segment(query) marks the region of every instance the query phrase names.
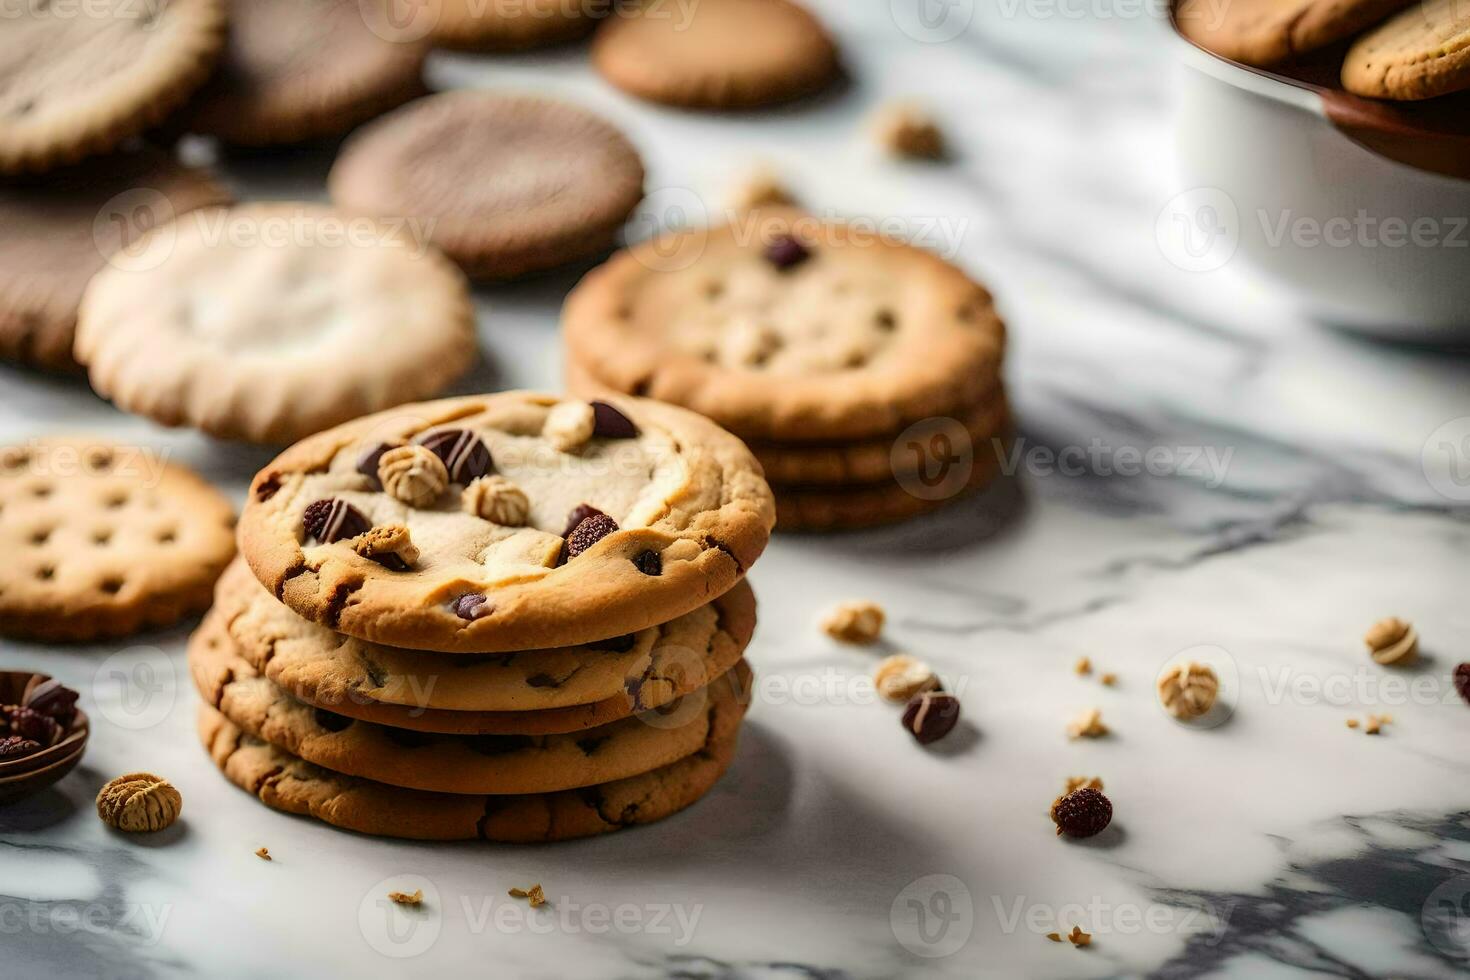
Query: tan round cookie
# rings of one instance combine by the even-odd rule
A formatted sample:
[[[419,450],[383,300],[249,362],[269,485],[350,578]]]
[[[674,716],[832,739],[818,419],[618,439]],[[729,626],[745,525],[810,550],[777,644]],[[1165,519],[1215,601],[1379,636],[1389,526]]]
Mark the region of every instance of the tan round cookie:
[[[543,434],[557,409],[587,410],[586,404],[516,391],[406,406],[305,439],[257,474],[241,521],[242,552],[263,585],[297,613],[345,634],[394,646],[446,652],[504,652],[583,644],[668,622],[726,593],[762,553],[774,521],[774,503],[756,462],[739,440],[691,412],[645,400],[615,398],[616,408],[638,428],[633,439],[596,435],[569,452],[559,449]],[[430,507],[414,507],[395,500],[357,468],[363,452],[383,446],[425,441],[456,450],[449,484]],[[405,527],[418,554],[407,570],[395,571],[364,556],[340,526],[327,544],[309,535],[304,519],[313,503],[335,500],[352,507],[374,528]],[[523,489],[530,508],[525,526],[499,525],[462,509],[463,483],[492,471]],[[561,564],[569,515],[584,503],[603,511],[620,527]]]
[[[416,730],[452,734],[549,734],[585,730],[664,705],[709,683],[738,663],[754,629],[755,596],[743,581],[718,600],[667,624],[598,645],[513,654],[443,655],[379,646],[336,634],[281,607],[239,561],[221,579],[210,618],[216,619],[251,667],[297,699],[363,721]]]
[[[789,101],[822,90],[840,75],[836,46],[818,20],[802,7],[787,0],[702,0],[695,5],[651,4],[608,18],[595,35],[592,57],[595,67],[613,85],[639,98],[681,107],[722,109],[750,108]]]
[[[213,709],[201,704],[198,717],[198,732],[207,751],[229,780],[276,810],[315,818],[333,826],[370,835],[425,840],[485,840],[512,843],[542,843],[587,837],[660,820],[694,803],[707,793],[724,773],[736,753],[741,711],[718,711],[713,717],[707,742],[699,751],[667,766],[615,782],[549,794],[474,796],[433,793],[399,788],[330,771],[304,761],[243,732]]]
[[[929,513],[993,482],[1000,471],[1000,456],[987,445],[983,451],[977,449],[969,470],[953,480],[945,482],[943,493],[922,483],[894,481],[838,488],[820,487],[774,487],[777,497],[778,530],[819,532],[862,529],[896,523]]]
[[[328,178],[333,202],[356,213],[415,217],[429,223],[433,242],[475,278],[508,279],[606,253],[614,246],[618,232],[643,196],[644,168],[636,150],[616,128],[577,106],[532,96],[462,91],[426,97],[362,128],[347,141]]]
[[[5,16],[0,50],[0,173],[41,171],[111,149],[155,123],[181,103],[207,77],[224,43],[226,17],[223,0],[164,0],[147,4],[129,0],[94,0],[80,8],[76,3],[32,2],[12,4]]]
[[[283,144],[336,135],[423,92],[422,67],[429,44],[393,26],[394,6],[381,0],[229,0],[230,36],[218,73],[199,93],[186,112],[185,124],[193,131],[215,136],[229,144],[252,146]]]
[[[202,207],[229,204],[232,195],[205,170],[182,166],[160,150],[145,149],[132,153],[120,153],[50,173],[43,179],[0,184],[0,299],[0,356],[55,369],[74,369],[73,346],[77,309],[86,284],[117,250],[130,251],[139,235],[177,215]]]
[[[882,439],[915,422],[979,400],[996,385],[1006,336],[988,292],[953,266],[924,251],[788,209],[762,210],[716,230],[677,232],[624,251],[585,278],[569,297],[562,317],[567,354],[607,387],[685,406],[711,418],[747,440],[787,444]],[[766,254],[794,237],[810,254],[803,262],[782,270]]]
[[[392,728],[356,720],[299,702],[254,671],[238,653],[216,619],[192,636],[187,656],[196,687],[204,701],[243,730],[309,762],[335,771],[405,788],[462,794],[551,792],[620,779],[666,765],[698,750],[707,739],[709,719],[716,706],[739,704],[738,695],[747,689],[737,671],[667,709],[669,716],[631,717],[589,730],[547,735],[442,735]]]
[[[437,45],[453,49],[499,51],[524,50],[576,40],[591,33],[601,17],[606,16],[612,0],[436,0],[437,17],[432,34]]]
[[[1268,67],[1348,38],[1412,3],[1415,0],[1227,0],[1181,0],[1174,15],[1182,34],[1206,49],[1225,58],[1256,66]]]
[[[93,388],[122,408],[168,425],[191,425],[218,437],[279,444],[400,402],[435,395],[471,366],[478,354],[469,288],[458,270],[404,227],[344,215],[314,204],[269,203],[193,212],[144,236],[126,262],[115,262],[92,280],[84,294],[78,317],[76,356],[88,369]]]
[[[1398,100],[1423,100],[1470,89],[1470,5],[1460,0],[1423,0],[1357,40],[1347,53],[1342,70],[1342,83],[1352,93],[1365,97]]]
[[[48,641],[84,641],[129,635],[142,629],[169,625],[208,606],[212,587],[234,553],[233,509],[224,496],[195,475],[145,447],[122,446],[81,438],[57,438],[0,450],[0,547],[9,558],[0,569],[0,634]]]

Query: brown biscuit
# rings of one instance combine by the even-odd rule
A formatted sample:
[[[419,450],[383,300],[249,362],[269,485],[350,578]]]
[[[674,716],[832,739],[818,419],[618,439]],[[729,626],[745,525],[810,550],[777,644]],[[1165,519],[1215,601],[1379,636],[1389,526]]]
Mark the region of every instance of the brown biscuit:
[[[92,0],[88,4],[32,2],[8,4],[3,16],[3,39],[0,49],[0,174],[37,172],[110,150],[162,119],[187,98],[211,71],[225,40],[224,0],[165,0],[148,4],[129,0]]]
[[[643,194],[644,168],[636,150],[620,132],[597,117],[573,105],[530,96],[461,91],[423,98],[359,130],[346,144],[328,177],[333,202],[349,211],[392,217],[414,217],[428,223],[432,241],[474,278],[508,279],[606,253]]]
[[[214,136],[226,143],[247,146],[277,145],[335,136],[422,93],[422,66],[429,49],[427,42],[397,31],[392,23],[393,6],[380,0],[229,0],[230,34],[218,73],[200,91],[185,112],[185,125],[192,131]]]
[[[740,720],[739,711],[716,712],[706,744],[692,755],[661,768],[615,782],[549,794],[480,796],[433,793],[399,788],[336,773],[311,764],[247,734],[206,704],[199,707],[198,730],[206,750],[228,779],[274,809],[315,818],[339,828],[372,835],[422,840],[485,840],[512,843],[542,843],[587,837],[660,820],[694,803],[708,792],[727,769],[735,754]]]
[[[1470,5],[1460,0],[1423,0],[1357,40],[1347,53],[1342,70],[1342,83],[1349,92],[1365,97],[1398,100],[1423,100],[1470,89]]]
[[[47,174],[45,178],[0,185],[0,330],[0,356],[58,370],[74,369],[73,344],[78,303],[87,283],[120,248],[126,254],[148,230],[186,212],[202,207],[229,204],[232,195],[205,170],[183,166],[159,150],[144,149],[86,162]]]
[[[439,0],[437,19],[432,32],[435,43],[446,48],[474,51],[516,51],[573,41],[591,34],[600,18],[607,15],[612,0]]]
[[[649,4],[607,19],[594,38],[593,61],[599,72],[615,86],[639,98],[682,107],[718,109],[748,108],[790,101],[822,90],[840,75],[836,46],[818,20],[802,7],[787,0],[701,0],[696,5]]]
[[[222,494],[191,472],[144,447],[120,446],[81,438],[41,440],[0,451],[0,546],[10,558],[0,569],[0,634],[49,641],[83,641],[129,635],[142,629],[169,625],[208,606],[214,583],[234,554],[233,509]]]
[[[1298,55],[1314,51],[1354,35],[1415,1],[1411,0],[1181,0],[1174,16],[1181,32],[1195,43],[1225,58],[1266,68]]]

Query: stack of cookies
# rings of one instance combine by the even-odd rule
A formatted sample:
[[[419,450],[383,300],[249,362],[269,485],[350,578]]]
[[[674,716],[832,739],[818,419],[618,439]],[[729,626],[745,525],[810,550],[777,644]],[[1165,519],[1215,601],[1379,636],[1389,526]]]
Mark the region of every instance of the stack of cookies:
[[[369,834],[425,839],[558,840],[655,821],[694,802],[712,787],[732,757],[753,677],[742,658],[755,626],[755,599],[742,578],[764,549],[774,520],[774,503],[754,458],[737,439],[692,412],[629,397],[589,403],[513,392],[406,406],[310,437],[276,459],[254,479],[240,525],[241,559],[219,582],[215,605],[190,643],[189,661],[201,697],[200,736],[226,777],[273,807]]]
[[[620,253],[585,279],[568,300],[563,316],[568,387],[587,398],[619,393],[647,396],[696,410],[747,441],[774,486],[781,528],[817,530],[869,526],[909,518],[991,480],[1000,467],[996,447],[1010,429],[1001,373],[1006,334],[987,291],[954,266],[923,250],[842,223],[823,221],[794,209],[774,208],[750,212],[724,228],[670,233]]]

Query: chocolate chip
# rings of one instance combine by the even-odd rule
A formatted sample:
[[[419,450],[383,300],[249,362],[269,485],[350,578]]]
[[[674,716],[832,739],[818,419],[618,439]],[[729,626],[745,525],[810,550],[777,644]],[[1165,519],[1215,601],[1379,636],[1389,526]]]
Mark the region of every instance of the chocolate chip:
[[[317,501],[307,507],[303,519],[303,526],[308,535],[324,544],[352,538],[371,530],[372,524],[362,512],[350,504],[334,498]]]
[[[655,577],[662,574],[662,558],[660,553],[652,550],[646,550],[632,558],[632,562],[639,571],[646,575]]]
[[[406,572],[412,570],[412,565],[400,555],[394,552],[375,553],[370,556],[371,560],[394,572]]]
[[[382,442],[369,446],[359,455],[356,465],[357,472],[369,478],[375,486],[381,486],[378,476],[379,463],[383,455],[395,447]]]
[[[1076,838],[1086,838],[1098,834],[1110,824],[1113,813],[1112,804],[1101,791],[1083,786],[1057,799],[1051,807],[1050,815],[1057,827],[1057,833]]]
[[[314,719],[317,725],[330,732],[340,732],[348,728],[352,723],[353,719],[317,707],[314,711]]]
[[[553,676],[547,673],[541,672],[531,676],[526,679],[526,684],[533,688],[550,688],[559,686],[558,680]]]
[[[41,749],[39,742],[17,735],[0,737],[0,759],[10,759],[19,758],[33,753]]]
[[[581,503],[569,513],[566,526],[562,534],[563,539],[569,537],[579,524],[589,517],[603,515],[603,512],[589,504]]]
[[[449,474],[451,482],[466,485],[478,478],[489,474],[493,469],[493,460],[490,450],[476,434],[468,430],[453,429],[433,433],[419,440],[419,444],[435,453],[444,464]]]
[[[54,679],[49,679],[30,690],[25,696],[25,706],[53,719],[64,728],[70,725],[75,716],[78,693]]]
[[[636,634],[625,635],[595,642],[587,645],[592,649],[617,653],[625,653],[632,649],[636,643]]]
[[[474,621],[489,615],[494,609],[487,596],[480,593],[471,593],[460,596],[454,603],[453,608],[456,615],[468,621]]]
[[[635,424],[620,410],[608,403],[594,400],[589,402],[594,412],[594,436],[611,439],[623,439],[636,438],[640,433]]]
[[[3,709],[11,735],[34,741],[41,746],[48,747],[60,740],[62,729],[55,719],[29,707],[10,705]]]
[[[811,256],[811,251],[800,241],[792,235],[783,235],[772,242],[765,251],[765,259],[781,271],[787,271],[796,267],[808,260]]]
[[[610,534],[619,530],[617,523],[605,514],[598,514],[585,519],[578,524],[567,539],[566,553],[568,560],[574,559]]]
[[[904,726],[920,744],[930,744],[946,736],[956,725],[960,716],[960,703],[957,698],[944,692],[930,691],[918,695],[909,701],[903,713],[902,720]]]

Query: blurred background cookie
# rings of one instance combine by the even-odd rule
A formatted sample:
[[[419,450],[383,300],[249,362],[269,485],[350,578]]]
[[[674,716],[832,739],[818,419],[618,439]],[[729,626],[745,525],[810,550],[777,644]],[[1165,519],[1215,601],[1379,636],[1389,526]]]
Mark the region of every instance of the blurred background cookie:
[[[224,0],[161,0],[147,5],[128,0],[91,0],[83,16],[74,4],[26,2],[6,6],[0,55],[0,173],[40,171],[111,149],[159,120],[188,97],[210,71],[224,42],[225,16]]]
[[[478,356],[473,311],[464,277],[443,256],[405,226],[346,216],[318,204],[272,203],[194,212],[148,234],[128,262],[111,265],[88,286],[79,311],[76,352],[97,391],[124,409],[168,425],[191,425],[218,437],[265,443],[286,442],[366,413],[439,392],[468,369]]]
[[[477,279],[508,279],[606,253],[643,194],[644,168],[637,151],[617,129],[579,107],[538,97],[477,92],[457,92],[420,99],[361,129],[348,140],[328,177],[333,202],[352,212],[422,219],[436,245]]]
[[[1460,0],[1424,0],[1357,40],[1347,54],[1342,71],[1343,86],[1353,93],[1367,97],[1397,100],[1423,100],[1470,89],[1470,5]]]
[[[1297,55],[1309,53],[1351,36],[1409,5],[1414,0],[1229,0],[1181,0],[1176,16],[1179,29],[1194,42],[1223,57],[1257,66],[1271,66]]]
[[[431,35],[438,46],[461,50],[520,50],[567,42],[588,36],[611,8],[613,0],[439,0],[438,18]]]

